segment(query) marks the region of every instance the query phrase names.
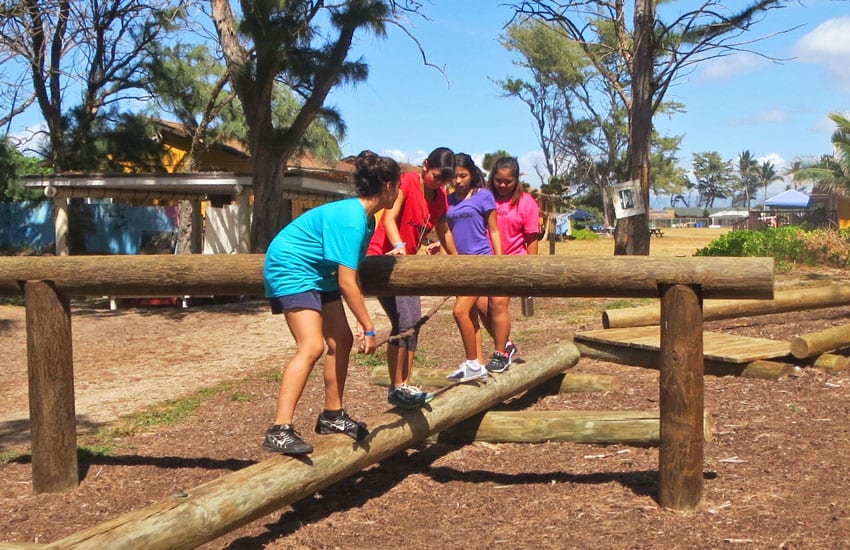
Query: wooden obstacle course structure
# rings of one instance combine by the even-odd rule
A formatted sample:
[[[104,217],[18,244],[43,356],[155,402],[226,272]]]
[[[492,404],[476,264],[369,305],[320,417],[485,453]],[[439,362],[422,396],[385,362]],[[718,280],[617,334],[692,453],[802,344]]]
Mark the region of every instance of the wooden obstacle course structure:
[[[768,300],[706,300],[703,306],[703,321],[735,318],[745,316],[773,314],[813,309],[850,305],[850,286],[834,284],[827,286],[776,291],[774,299]],[[602,317],[603,327],[607,329],[654,325],[660,324],[660,308],[658,303],[638,307],[611,309],[604,311]]]
[[[773,295],[773,261],[769,258],[711,258],[585,257],[376,256],[365,259],[359,272],[365,293],[375,295],[476,295],[661,298],[661,351],[659,481],[659,505],[685,512],[701,506],[704,433],[703,402],[702,299],[771,299]],[[0,295],[41,295],[41,299],[27,300],[27,319],[39,320],[41,334],[55,343],[40,354],[28,353],[31,388],[31,422],[44,423],[57,405],[71,411],[70,419],[55,419],[48,438],[43,426],[32,426],[33,437],[44,434],[44,441],[33,441],[33,476],[44,474],[41,467],[56,450],[54,441],[63,440],[63,446],[76,448],[73,391],[48,399],[52,377],[73,381],[73,365],[66,360],[71,351],[70,312],[63,305],[70,296],[259,295],[262,290],[262,255],[163,256],[0,257]],[[179,507],[173,499],[158,505],[164,513],[170,509],[186,510],[184,515],[169,516],[167,524],[153,509],[134,513],[131,520],[114,520],[94,530],[121,534],[117,540],[132,541],[131,546],[181,548],[216,537],[244,521],[249,521],[320,488],[310,475],[298,477],[299,489],[284,499],[268,473],[284,459],[292,469],[292,459],[274,458],[234,474],[249,491],[234,493],[227,483],[210,482],[198,489],[210,499],[196,506]],[[501,400],[563,372],[563,366],[557,371],[502,387],[515,377],[529,376],[525,368],[502,374],[482,388],[496,388],[492,395],[479,388],[450,388],[455,395],[467,390],[470,397],[456,400],[459,411],[446,411],[446,422],[423,423],[420,411],[405,414],[393,425],[416,435],[399,440],[405,446],[435,431],[440,431],[494,404],[471,399],[477,391]],[[335,447],[314,455],[337,465],[333,474],[326,472],[322,482],[330,484],[364,467],[362,454],[345,452]],[[53,479],[34,480],[34,487],[64,487],[68,485],[69,462],[46,469]],[[68,539],[56,547],[101,541],[91,530]],[[242,508],[246,499],[254,503],[229,521],[219,511]],[[49,323],[42,319],[57,316],[61,321]],[[272,484],[269,491],[259,491],[266,482]],[[163,546],[148,545],[154,539],[162,541]],[[116,547],[99,543],[90,547]]]

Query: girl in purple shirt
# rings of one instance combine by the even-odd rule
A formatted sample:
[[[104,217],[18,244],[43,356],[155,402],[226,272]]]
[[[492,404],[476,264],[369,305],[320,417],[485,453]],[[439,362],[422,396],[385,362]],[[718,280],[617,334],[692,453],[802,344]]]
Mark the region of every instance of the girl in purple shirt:
[[[458,254],[474,254],[479,255],[502,254],[502,244],[497,220],[496,203],[492,192],[484,187],[484,180],[481,172],[468,154],[458,152],[455,156],[455,190],[449,197],[447,219],[450,229],[446,240],[451,240]],[[448,379],[460,382],[487,377],[487,371],[483,364],[483,354],[481,328],[476,307],[478,296],[457,296],[453,314],[461,334],[466,359]]]

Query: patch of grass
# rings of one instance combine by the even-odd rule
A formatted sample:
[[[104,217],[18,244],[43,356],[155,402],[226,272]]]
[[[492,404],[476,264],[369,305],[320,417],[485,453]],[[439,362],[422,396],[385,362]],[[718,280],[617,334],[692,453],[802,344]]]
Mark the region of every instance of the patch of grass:
[[[249,394],[242,392],[236,392],[231,395],[231,401],[242,402],[252,402],[253,396]]]
[[[793,412],[798,413],[806,412],[806,408],[798,405],[790,404],[786,406],[788,407],[787,408]]]
[[[7,451],[0,454],[0,462],[4,463],[21,462],[28,462],[30,459],[30,455],[21,451],[15,450],[10,450],[12,451]]]
[[[10,297],[0,297],[0,305],[4,305],[15,306],[23,307],[25,305],[23,296],[14,296]]]
[[[111,447],[116,439],[133,436],[143,431],[159,426],[176,424],[193,415],[205,401],[222,393],[231,388],[231,384],[226,383],[203,389],[183,399],[171,400],[156,404],[139,413],[124,416],[114,423],[98,430],[90,436],[91,444],[87,446],[96,454],[111,453],[115,451]]]
[[[77,450],[79,460],[81,461],[99,457],[110,457],[115,455],[115,448],[113,444],[99,443],[101,444],[79,446]]]
[[[369,355],[361,353],[357,353],[353,354],[352,359],[353,359],[352,363],[360,366],[371,367],[385,365],[387,361],[385,347],[382,347],[373,354]]]

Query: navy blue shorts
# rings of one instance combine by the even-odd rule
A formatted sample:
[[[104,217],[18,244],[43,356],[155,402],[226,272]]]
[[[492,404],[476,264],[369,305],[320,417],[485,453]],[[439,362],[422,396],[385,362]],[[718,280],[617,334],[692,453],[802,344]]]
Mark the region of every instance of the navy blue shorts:
[[[311,290],[295,294],[269,298],[270,306],[273,314],[281,314],[288,310],[309,309],[322,312],[322,305],[340,300],[341,296],[340,291],[321,292],[317,290]]]

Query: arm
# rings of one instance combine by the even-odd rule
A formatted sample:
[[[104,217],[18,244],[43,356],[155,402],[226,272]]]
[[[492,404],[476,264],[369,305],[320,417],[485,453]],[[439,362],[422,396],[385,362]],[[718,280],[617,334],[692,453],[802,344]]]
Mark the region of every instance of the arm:
[[[398,222],[405,199],[404,193],[399,189],[397,197],[391,208],[384,212],[383,221],[387,237],[389,241],[392,245],[402,242],[398,226]],[[406,247],[400,247],[394,248],[386,253],[389,255],[407,255]]]
[[[445,251],[449,254],[457,255],[458,254],[448,222],[446,217],[441,217],[435,225],[435,228],[441,245]]]
[[[497,211],[494,209],[489,212],[488,217],[488,232],[489,230],[491,244],[495,255],[502,255],[503,252],[501,236],[497,221]]]
[[[358,279],[356,270],[340,265],[339,264],[337,276],[341,294],[352,313],[360,326],[362,326],[364,331],[374,331],[375,327],[368,313]],[[375,336],[365,336],[363,343],[363,353],[370,354],[376,351],[377,344]]]
[[[538,255],[538,250],[539,242],[536,234],[532,235],[526,235],[525,240],[526,247],[527,251],[527,254],[532,255]]]

